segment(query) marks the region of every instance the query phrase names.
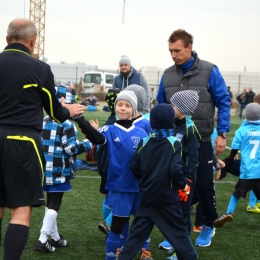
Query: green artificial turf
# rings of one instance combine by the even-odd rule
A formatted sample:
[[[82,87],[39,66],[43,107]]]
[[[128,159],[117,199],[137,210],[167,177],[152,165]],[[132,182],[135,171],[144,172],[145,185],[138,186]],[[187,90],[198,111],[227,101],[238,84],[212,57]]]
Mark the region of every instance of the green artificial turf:
[[[102,218],[101,209],[103,196],[99,191],[100,178],[98,173],[94,171],[82,170],[77,172],[77,177],[72,182],[72,190],[64,195],[62,205],[57,219],[58,223],[59,232],[69,240],[70,244],[69,248],[58,248],[55,253],[45,253],[34,251],[35,244],[39,236],[44,214],[44,207],[34,208],[32,214],[29,238],[21,260],[53,259],[72,260],[105,260],[105,247],[104,234],[99,231],[98,225]],[[248,204],[248,199],[241,199],[236,209],[233,222],[226,223],[222,228],[217,228],[215,236],[213,237],[211,246],[204,248],[195,247],[200,260],[240,260],[242,259],[259,260],[259,234],[258,230],[260,215],[253,213],[246,213],[246,207]],[[229,174],[221,181],[215,183],[218,215],[222,215],[225,211],[234,188],[237,178]],[[166,250],[158,249],[158,245],[164,238],[156,226],[151,235],[151,251],[154,260],[159,260],[166,259],[168,255]],[[101,127],[109,114],[106,112],[84,112],[86,119],[99,119]],[[243,121],[231,117],[232,129],[229,135],[227,143],[229,147],[235,131]],[[10,219],[8,210],[3,221],[3,228],[2,241],[5,230]],[[191,239],[193,243],[199,234],[192,232]],[[228,149],[219,157],[224,159],[229,153]],[[3,244],[0,250],[0,259],[2,259]],[[79,132],[79,139],[84,139],[83,135]],[[84,159],[84,155],[79,155],[78,159]],[[139,253],[135,259],[139,259]],[[192,215],[193,220],[195,215]]]

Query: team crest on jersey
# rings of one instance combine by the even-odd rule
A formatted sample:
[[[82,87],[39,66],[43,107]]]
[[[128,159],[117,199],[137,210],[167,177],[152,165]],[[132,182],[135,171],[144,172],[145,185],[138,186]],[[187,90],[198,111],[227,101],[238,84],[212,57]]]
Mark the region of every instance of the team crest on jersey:
[[[108,130],[108,126],[106,125],[105,125],[97,131],[102,132],[104,132]]]
[[[136,148],[138,145],[140,141],[140,138],[136,136],[132,136],[131,138],[134,144],[134,148]]]
[[[177,133],[176,136],[175,136],[177,140],[181,141],[183,137],[183,135],[179,133]]]

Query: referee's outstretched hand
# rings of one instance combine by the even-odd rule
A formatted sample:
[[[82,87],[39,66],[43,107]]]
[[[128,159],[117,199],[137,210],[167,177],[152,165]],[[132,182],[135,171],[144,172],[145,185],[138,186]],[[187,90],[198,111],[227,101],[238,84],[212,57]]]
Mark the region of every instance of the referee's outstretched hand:
[[[64,98],[65,97],[61,97],[61,102],[62,106],[67,108],[68,109],[70,113],[70,117],[72,117],[78,114],[82,114],[84,111],[84,106],[79,104],[66,104]]]

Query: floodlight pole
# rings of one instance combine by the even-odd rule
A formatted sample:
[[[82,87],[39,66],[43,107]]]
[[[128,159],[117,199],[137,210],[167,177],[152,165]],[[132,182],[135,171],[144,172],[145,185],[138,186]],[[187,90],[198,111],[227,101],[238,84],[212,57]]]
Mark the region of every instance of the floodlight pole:
[[[125,0],[124,0],[123,5],[123,16],[122,23],[124,23],[124,19],[125,9]]]

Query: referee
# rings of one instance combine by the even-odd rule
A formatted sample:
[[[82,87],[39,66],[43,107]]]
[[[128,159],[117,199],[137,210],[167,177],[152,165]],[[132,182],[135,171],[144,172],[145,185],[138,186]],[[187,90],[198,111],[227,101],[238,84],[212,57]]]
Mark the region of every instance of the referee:
[[[11,219],[6,231],[4,241],[4,260],[11,259],[13,260],[20,259],[28,238],[29,229],[32,207],[37,207],[45,204],[42,188],[43,173],[44,163],[42,153],[42,147],[40,133],[42,129],[43,119],[43,108],[47,114],[59,123],[64,121],[74,115],[83,113],[84,107],[78,104],[72,105],[65,104],[63,99],[61,103],[57,100],[54,86],[54,78],[49,65],[32,57],[34,50],[37,32],[35,25],[30,20],[18,18],[12,21],[8,27],[6,39],[8,45],[0,55],[0,171],[0,217],[3,216],[4,208],[10,208]]]

